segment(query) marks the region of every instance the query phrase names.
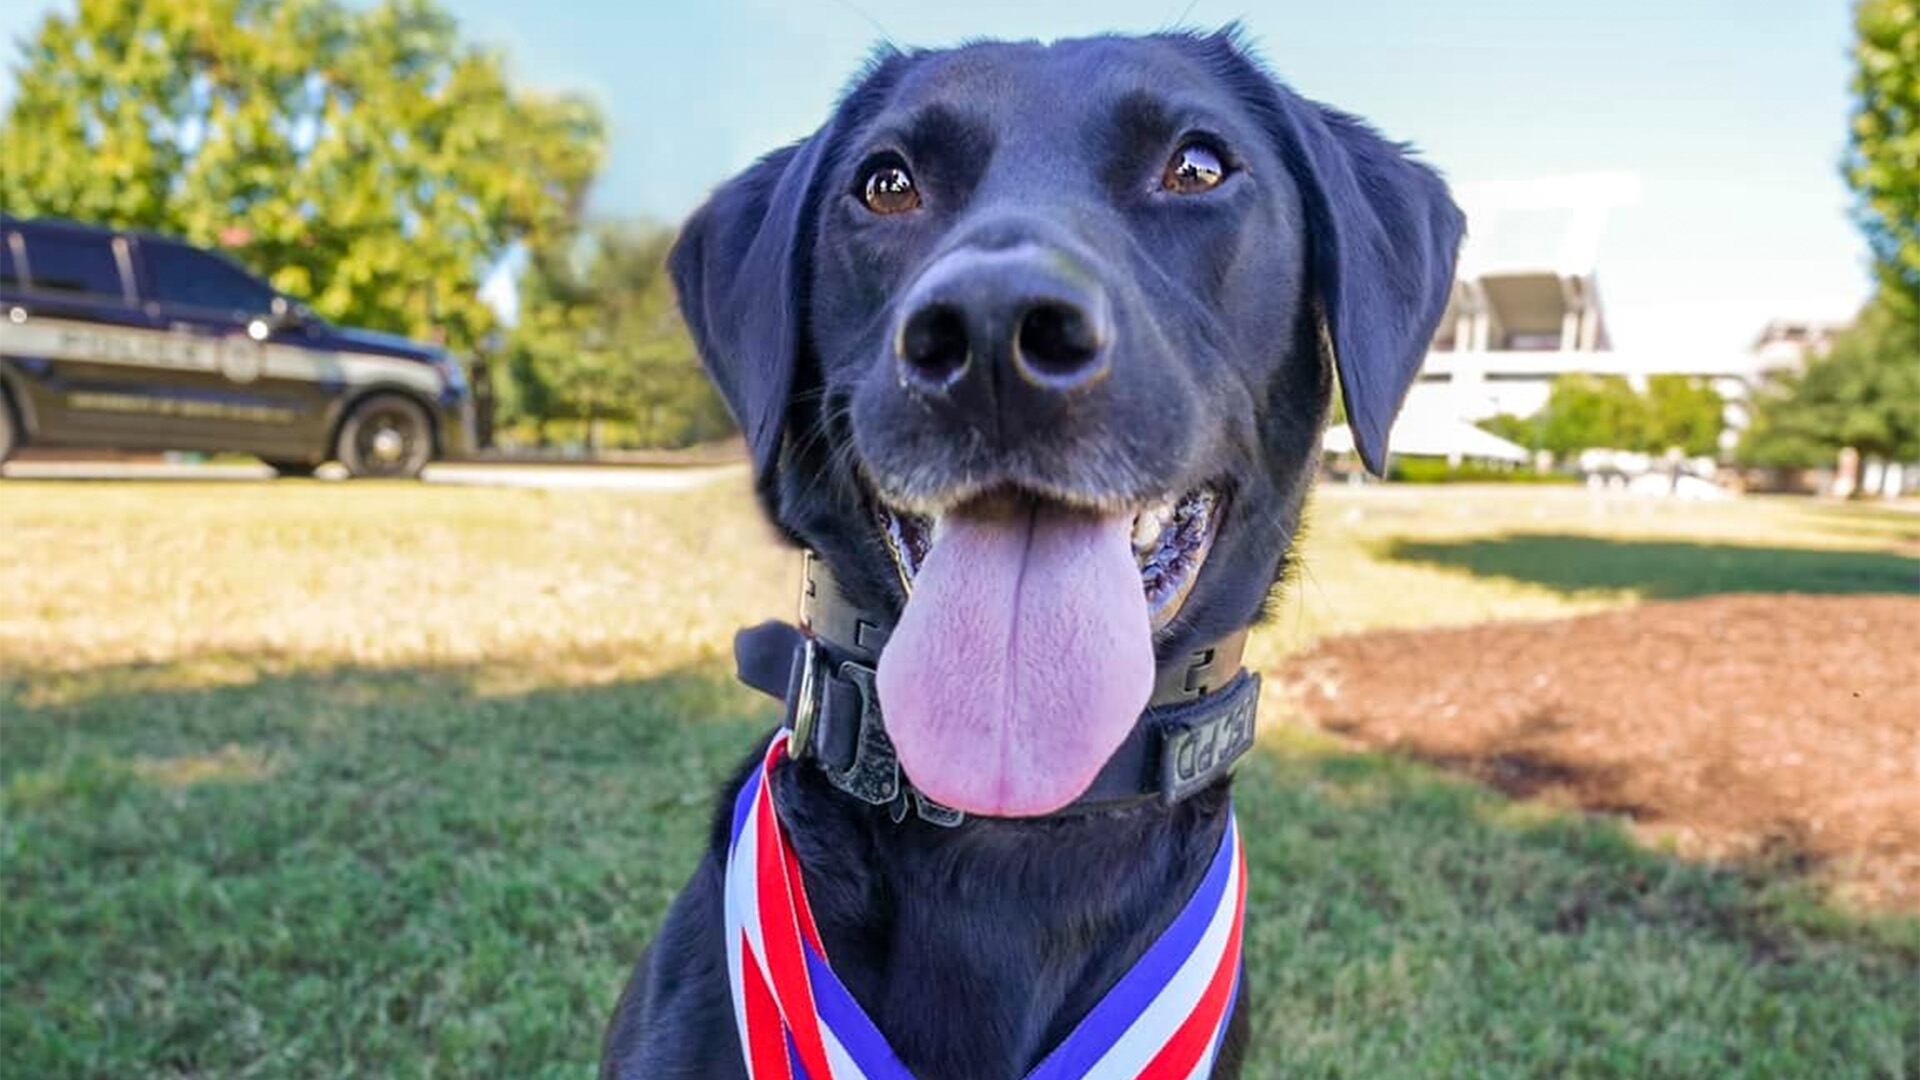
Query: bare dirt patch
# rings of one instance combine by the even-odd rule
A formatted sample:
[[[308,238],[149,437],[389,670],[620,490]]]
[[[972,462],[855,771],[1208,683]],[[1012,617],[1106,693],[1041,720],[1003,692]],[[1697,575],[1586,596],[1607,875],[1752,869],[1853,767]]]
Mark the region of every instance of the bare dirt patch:
[[[1626,816],[1638,834],[1692,857],[1744,861],[1813,873],[1849,905],[1886,910],[1920,911],[1920,596],[1727,596],[1672,602],[1547,622],[1487,624],[1455,629],[1377,632],[1333,639],[1280,669],[1310,720],[1325,730],[1457,769],[1511,794]]]

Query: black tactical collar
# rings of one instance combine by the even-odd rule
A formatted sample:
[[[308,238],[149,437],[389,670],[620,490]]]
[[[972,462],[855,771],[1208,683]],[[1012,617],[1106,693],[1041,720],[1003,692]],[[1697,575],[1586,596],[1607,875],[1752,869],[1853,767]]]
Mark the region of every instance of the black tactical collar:
[[[961,824],[964,814],[925,797],[904,777],[884,725],[875,688],[876,665],[891,628],[888,622],[846,601],[824,563],[810,553],[806,557],[800,628],[774,620],[739,632],[734,643],[739,677],[748,685],[785,702],[790,754],[797,760],[813,760],[834,787],[868,804],[888,807],[897,823],[910,807],[923,819],[943,827]],[[1059,814],[1082,813],[1157,798],[1169,806],[1223,778],[1252,745],[1260,677],[1240,668],[1247,635],[1244,629],[1162,666],[1144,715],[1083,794]]]

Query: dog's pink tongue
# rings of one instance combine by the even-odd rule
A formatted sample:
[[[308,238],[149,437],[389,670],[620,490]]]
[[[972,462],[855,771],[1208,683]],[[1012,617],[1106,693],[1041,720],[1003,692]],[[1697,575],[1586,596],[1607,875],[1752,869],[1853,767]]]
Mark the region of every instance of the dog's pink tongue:
[[[1033,816],[1060,809],[1084,791],[1131,728],[1150,697],[1154,674],[1150,619],[1129,537],[1130,517],[1103,517],[1050,505],[1002,504],[949,514],[914,581],[908,604],[879,661],[877,686],[884,719],[908,778],[930,798],[966,812],[996,816]]]

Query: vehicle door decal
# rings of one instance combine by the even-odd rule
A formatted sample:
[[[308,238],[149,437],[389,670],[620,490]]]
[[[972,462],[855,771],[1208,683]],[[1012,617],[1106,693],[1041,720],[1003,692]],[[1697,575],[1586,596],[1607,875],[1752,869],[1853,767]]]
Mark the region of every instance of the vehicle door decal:
[[[0,322],[0,354],[24,359],[39,358],[143,369],[217,374],[237,385],[249,384],[262,377],[331,384],[349,388],[379,384],[405,387],[432,398],[442,393],[442,377],[428,363],[380,355],[255,341],[241,333],[218,337],[184,332],[106,327],[76,320],[36,317],[20,324]]]

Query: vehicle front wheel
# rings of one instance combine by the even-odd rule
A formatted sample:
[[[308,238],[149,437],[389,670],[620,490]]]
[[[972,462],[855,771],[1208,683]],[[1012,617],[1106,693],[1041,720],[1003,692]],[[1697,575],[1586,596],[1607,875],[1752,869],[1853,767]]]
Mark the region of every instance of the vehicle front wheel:
[[[414,401],[396,394],[379,394],[364,400],[354,407],[340,428],[335,455],[351,477],[400,479],[417,477],[432,456],[432,427],[426,411]]]
[[[11,406],[4,392],[0,392],[0,464],[4,464],[16,449],[18,442],[16,427],[11,410]]]
[[[315,474],[317,467],[316,463],[289,460],[261,459],[279,478],[309,478]]]

